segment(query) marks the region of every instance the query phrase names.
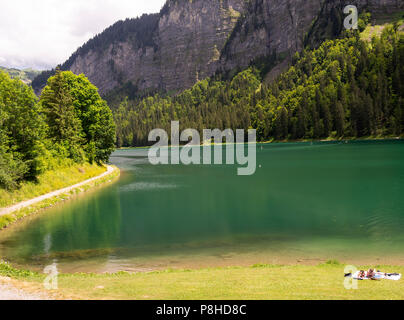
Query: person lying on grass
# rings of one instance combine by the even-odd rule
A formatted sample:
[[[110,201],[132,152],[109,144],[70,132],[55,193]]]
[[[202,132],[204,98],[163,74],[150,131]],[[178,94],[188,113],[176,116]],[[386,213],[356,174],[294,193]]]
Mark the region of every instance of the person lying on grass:
[[[363,270],[360,271],[358,275],[358,278],[361,279],[366,279],[377,280],[376,274],[374,269],[370,269],[366,272]],[[387,275],[386,273],[385,275]]]
[[[369,271],[367,273],[367,278],[371,279],[372,280],[377,280],[376,278],[376,274],[374,270],[375,269],[369,269]]]
[[[376,273],[375,269],[369,269],[367,272],[363,270],[361,270],[353,274],[351,273],[345,274],[345,277],[351,277],[358,280],[384,280],[382,279],[398,281],[401,280],[401,274],[397,273],[385,273],[378,271]]]

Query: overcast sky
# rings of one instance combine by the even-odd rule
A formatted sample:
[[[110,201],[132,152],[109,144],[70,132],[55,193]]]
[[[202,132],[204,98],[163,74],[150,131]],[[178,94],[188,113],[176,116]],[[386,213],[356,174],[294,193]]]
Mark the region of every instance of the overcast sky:
[[[166,0],[0,0],[0,66],[23,68],[48,69],[66,61],[74,51],[88,40],[118,20],[137,17],[144,13],[158,13]]]

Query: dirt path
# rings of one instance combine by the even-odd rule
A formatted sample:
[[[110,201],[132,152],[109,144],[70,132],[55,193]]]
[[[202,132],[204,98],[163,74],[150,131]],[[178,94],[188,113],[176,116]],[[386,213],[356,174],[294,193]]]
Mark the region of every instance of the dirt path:
[[[107,166],[107,171],[100,175],[87,180],[69,187],[65,188],[55,191],[49,193],[29,200],[24,201],[12,206],[5,208],[0,208],[0,216],[12,213],[19,210],[30,206],[40,202],[69,192],[75,189],[102,178],[112,173],[115,169],[111,166]],[[23,290],[17,288],[13,286],[11,279],[2,277],[0,277],[0,300],[46,300],[51,299],[46,294],[40,293],[29,293]]]
[[[111,166],[107,166],[107,171],[100,175],[96,177],[87,180],[72,186],[62,189],[37,197],[33,199],[24,201],[12,206],[5,208],[0,208],[0,216],[6,215],[19,210],[40,202],[69,192],[75,189],[102,178],[108,175],[114,171],[114,168]]]
[[[48,300],[49,298],[43,295],[37,294],[33,294],[25,292],[21,290],[17,289],[10,285],[6,284],[0,284],[0,300]]]
[[[12,279],[5,277],[0,277],[0,300],[49,300],[53,299],[44,292],[39,292],[38,289],[36,290],[31,289],[30,292],[21,289],[14,286],[14,282]]]

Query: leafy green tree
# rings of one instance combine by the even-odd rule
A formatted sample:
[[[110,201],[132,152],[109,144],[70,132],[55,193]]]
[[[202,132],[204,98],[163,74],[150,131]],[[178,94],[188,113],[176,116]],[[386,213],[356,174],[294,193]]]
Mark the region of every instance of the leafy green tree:
[[[47,133],[48,137],[52,143],[52,148],[56,151],[58,155],[69,158],[78,163],[84,161],[84,153],[82,149],[85,142],[83,136],[81,122],[75,110],[72,97],[66,82],[65,82],[61,71],[57,70],[55,75],[48,86],[44,88],[41,97],[41,103],[43,112],[44,112],[47,125]]]
[[[11,185],[15,186],[21,179],[35,179],[41,170],[41,164],[39,158],[41,156],[44,136],[44,123],[42,119],[36,97],[32,89],[19,80],[13,80],[6,74],[0,71],[0,108],[1,118],[0,125],[2,164],[9,168],[2,171],[9,174],[14,183]]]
[[[8,141],[8,137],[6,133],[4,124],[7,119],[7,115],[5,109],[3,101],[0,101],[0,187],[10,190],[15,189],[23,178],[28,169],[27,165],[19,159],[16,159],[13,154],[9,152]]]
[[[17,188],[19,184],[23,179],[29,168],[22,160],[18,158],[12,153],[7,152],[7,150],[4,145],[0,145],[0,187],[8,190],[12,190]]]
[[[115,125],[112,113],[107,104],[100,96],[96,87],[83,75],[76,75],[69,71],[59,72],[54,76],[49,78],[47,86],[43,90],[40,101],[43,108],[48,113],[50,112],[52,116],[48,122],[50,127],[57,125],[52,119],[53,116],[64,124],[64,130],[50,128],[51,138],[55,138],[59,139],[61,132],[65,136],[68,129],[73,136],[67,144],[75,150],[80,143],[87,159],[90,163],[95,162],[100,163],[107,162],[115,147]]]

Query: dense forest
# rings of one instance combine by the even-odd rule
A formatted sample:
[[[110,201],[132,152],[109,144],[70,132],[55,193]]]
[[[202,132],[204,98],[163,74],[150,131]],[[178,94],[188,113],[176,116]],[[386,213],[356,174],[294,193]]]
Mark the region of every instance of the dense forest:
[[[148,145],[148,134],[152,129],[161,128],[170,132],[170,120],[179,120],[182,128],[194,128],[200,131],[205,128],[232,129],[256,128],[259,141],[313,139],[374,136],[397,136],[404,133],[404,38],[398,24],[386,27],[380,37],[374,37],[370,42],[362,40],[359,32],[350,32],[340,39],[325,41],[319,48],[296,54],[291,67],[274,82],[268,85],[263,82],[261,67],[253,66],[229,79],[218,76],[200,81],[192,88],[176,96],[157,94],[149,97],[130,100],[126,99],[114,111],[114,117],[117,124],[117,147]]]
[[[112,113],[105,101],[101,99],[96,88],[83,75],[77,76],[70,72],[62,72],[58,69],[55,76],[50,78],[39,100],[31,88],[18,79],[11,79],[8,74],[0,71],[0,188],[11,190],[16,189],[22,181],[34,181],[42,173],[48,170],[72,165],[76,163],[93,162],[100,164],[108,160],[109,156],[114,149],[115,137],[115,125],[113,121]]]

